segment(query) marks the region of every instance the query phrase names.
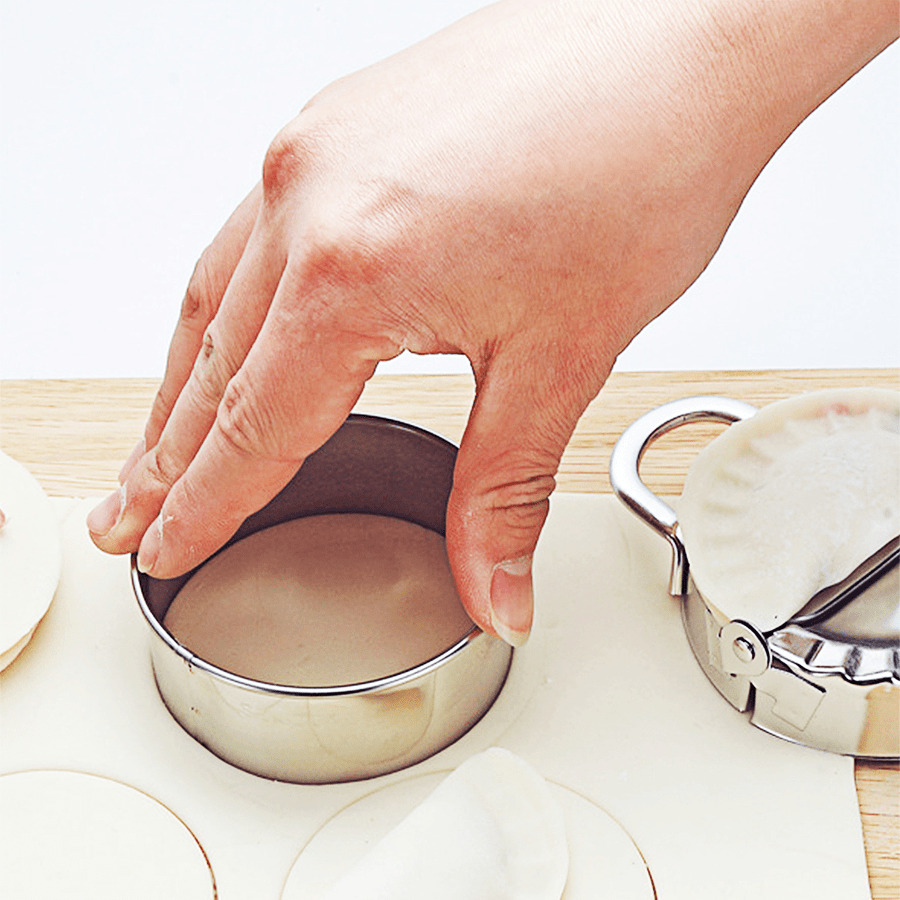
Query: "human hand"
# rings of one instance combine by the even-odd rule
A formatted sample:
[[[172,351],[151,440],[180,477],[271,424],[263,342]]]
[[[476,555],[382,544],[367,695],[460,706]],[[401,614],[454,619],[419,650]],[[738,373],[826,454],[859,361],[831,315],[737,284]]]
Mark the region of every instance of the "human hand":
[[[459,454],[447,519],[447,549],[462,600],[477,623],[515,644],[524,639],[532,623],[531,560],[547,511],[558,461],[583,410],[600,389],[617,355],[638,331],[682,293],[709,261],[758,171],[801,118],[886,43],[882,35],[809,52],[820,68],[802,65],[800,43],[822,39],[820,3],[795,3],[790,63],[801,75],[790,75],[781,57],[785,17],[782,3],[656,3],[507,0],[470,17],[401,54],[328,87],[276,138],[266,157],[261,181],[199,260],[187,292],[164,378],[141,443],[121,473],[122,488],[89,516],[89,528],[98,547],[116,553],[138,551],[139,567],[157,577],[175,576],[199,563],[224,543],[247,515],[264,505],[345,419],[378,363],[401,353],[463,353],[471,361],[478,391]],[[778,36],[765,28],[777,12]]]

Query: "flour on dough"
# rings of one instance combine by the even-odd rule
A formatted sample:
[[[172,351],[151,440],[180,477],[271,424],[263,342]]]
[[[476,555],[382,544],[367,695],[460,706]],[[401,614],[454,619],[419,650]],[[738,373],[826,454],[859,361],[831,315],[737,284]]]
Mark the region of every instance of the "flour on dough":
[[[743,618],[767,632],[784,623],[821,589],[841,580],[900,531],[900,393],[888,390],[844,389],[806,394],[766,406],[750,418],[731,425],[698,455],[689,471],[677,511],[694,581],[705,600],[729,618]]]
[[[568,851],[562,811],[545,780],[531,766],[507,750],[492,748],[469,759],[451,774],[428,797],[325,894],[325,900],[422,900],[559,900],[565,888],[568,866]]]

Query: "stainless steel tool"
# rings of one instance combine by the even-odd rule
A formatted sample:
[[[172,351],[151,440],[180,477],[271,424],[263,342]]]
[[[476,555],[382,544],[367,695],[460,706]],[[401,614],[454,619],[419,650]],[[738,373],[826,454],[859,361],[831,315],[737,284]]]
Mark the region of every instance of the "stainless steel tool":
[[[158,580],[139,572],[132,559],[132,582],[139,606],[152,631],[151,657],[158,688],[167,707],[182,727],[221,758],[253,773],[278,780],[306,783],[330,783],[372,777],[412,765],[455,741],[488,711],[505,681],[513,648],[474,625],[438,655],[406,670],[364,683],[310,687],[274,684],[243,677],[211,664],[177,642],[162,624],[169,605],[193,572],[176,579]],[[257,531],[293,519],[326,513],[367,513],[404,519],[443,534],[457,448],[436,435],[406,423],[373,416],[351,415],[338,432],[306,461],[290,484],[261,510],[247,519],[226,547]]]
[[[750,711],[752,723],[765,731],[814,748],[861,757],[897,758],[900,754],[900,587],[898,580],[899,537],[891,540],[843,581],[819,592],[785,624],[764,634],[753,622],[726,617],[699,592],[690,575],[690,546],[686,547],[675,510],[646,486],[638,475],[641,457],[653,440],[685,423],[708,420],[732,423],[754,416],[758,409],[741,401],[715,396],[700,396],[673,401],[643,415],[622,434],[611,456],[609,470],[612,487],[624,504],[670,543],[673,555],[669,592],[682,599],[682,614],[689,642],[701,667],[720,693],[739,711]]]

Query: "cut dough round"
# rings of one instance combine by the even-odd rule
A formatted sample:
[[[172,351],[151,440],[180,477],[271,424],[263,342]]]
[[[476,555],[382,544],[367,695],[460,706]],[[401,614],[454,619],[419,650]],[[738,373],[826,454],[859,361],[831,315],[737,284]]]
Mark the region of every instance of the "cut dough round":
[[[0,796],[3,808],[0,864],[6,896],[29,900],[63,897],[73,900],[160,900],[214,900],[217,891],[205,854],[189,829],[166,807],[140,791],[107,778],[75,772],[42,770],[17,773],[0,777]]]
[[[848,389],[816,392],[773,403],[750,418],[732,425],[698,454],[687,475],[677,512],[694,582],[707,603],[731,619],[745,619],[766,633],[784,623],[820,590],[841,580],[900,531],[900,393],[888,390]]]
[[[337,814],[315,835],[296,861],[287,880],[281,900],[324,900],[333,884],[390,832],[412,811],[425,801],[446,776],[430,774],[402,779],[363,797]],[[655,893],[652,880],[644,859],[628,833],[606,812],[575,792],[552,782],[548,785],[551,795],[562,811],[567,838],[568,872],[562,900],[594,900],[598,897],[613,897],[619,900],[653,900]],[[455,898],[468,898],[464,879]],[[409,858],[404,858],[403,866],[409,867]],[[404,900],[404,894],[393,895]]]
[[[560,900],[569,868],[564,815],[549,785],[531,766],[505,749],[493,748],[471,758],[438,784],[422,803],[422,793],[433,787],[434,777],[408,779],[372,794],[339,813],[302,852],[286,883],[281,900],[341,900],[364,897],[368,900],[517,900]]]
[[[474,627],[457,595],[442,535],[415,524],[394,518],[364,514],[332,514],[292,520],[256,533],[226,549],[203,566],[175,597],[162,623],[173,637],[199,657],[230,672],[265,682],[301,686],[353,684],[388,676],[428,661],[464,638]]]
[[[0,531],[0,583],[2,590],[0,597],[0,670],[9,665],[26,645],[49,607],[58,584],[61,568],[61,543],[58,524],[49,499],[33,476],[22,465],[0,452],[0,504],[5,520]]]

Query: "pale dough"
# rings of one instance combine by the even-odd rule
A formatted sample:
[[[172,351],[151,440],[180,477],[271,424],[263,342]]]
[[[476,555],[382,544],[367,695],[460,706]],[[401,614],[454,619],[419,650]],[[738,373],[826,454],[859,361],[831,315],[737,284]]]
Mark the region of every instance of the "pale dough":
[[[369,794],[342,810],[325,824],[303,849],[291,870],[280,900],[323,900],[331,886],[370,851],[377,842],[399,825],[406,816],[424,802],[448,774],[444,772],[403,778]],[[569,862],[563,900],[596,900],[603,897],[621,900],[654,900],[656,895],[646,863],[629,834],[607,812],[577,793],[554,782],[548,782],[552,796],[561,809],[565,825]]]
[[[784,623],[821,589],[841,580],[900,531],[900,393],[888,390],[850,389],[811,393],[768,405],[750,418],[730,426],[698,455],[689,471],[677,511],[694,581],[705,600],[730,619],[743,618],[766,632]]]
[[[365,514],[335,514],[296,519],[253,534],[214,557],[178,593],[163,621],[166,629],[197,656],[230,672],[265,682],[300,686],[316,686],[359,683],[397,673],[435,657],[464,637],[474,627],[458,598],[441,535],[407,521]]]
[[[36,480],[25,468],[5,454],[0,453],[0,504],[5,520],[0,531],[0,670],[9,665],[26,645],[49,607],[59,580],[61,563],[61,548],[58,524],[49,500]]]
[[[333,820],[337,837],[345,820],[338,816],[369,794],[368,814],[380,823],[389,785],[448,772],[487,747],[501,745],[529,762],[554,786],[563,784],[605,811],[632,836],[651,873],[656,897],[671,900],[757,900],[764,897],[870,899],[851,759],[792,745],[755,729],[715,691],[698,666],[685,637],[678,603],[667,596],[668,545],[612,496],[556,494],[535,559],[536,619],[530,640],[516,651],[505,687],[487,715],[455,744],[408,770],[366,781],[329,785],[284,784],[251,775],[223,762],[191,738],[172,718],[158,694],[149,657],[151,635],[131,591],[128,557],[105,555],[92,544],[83,520],[96,501],[52,500],[61,520],[65,558],[59,590],[26,660],[1,674],[2,770],[69,769],[96,772],[140,788],[177,813],[199,839],[214,872],[219,900],[277,900],[292,867]],[[592,885],[601,877],[606,854],[584,855],[570,839],[570,880]],[[645,900],[647,893],[610,892],[615,900]],[[568,895],[565,900],[595,900],[601,892]]]
[[[426,897],[430,900],[560,900],[568,872],[568,852],[563,814],[547,782],[531,766],[507,750],[492,748],[466,760],[324,895],[323,900],[419,900]]]
[[[216,896],[212,874],[203,851],[188,828],[162,804],[137,790],[107,778],[75,772],[38,770],[5,775],[0,780],[3,814],[0,866],[5,896],[19,900],[47,900],[53,898],[96,900],[212,900]]]

